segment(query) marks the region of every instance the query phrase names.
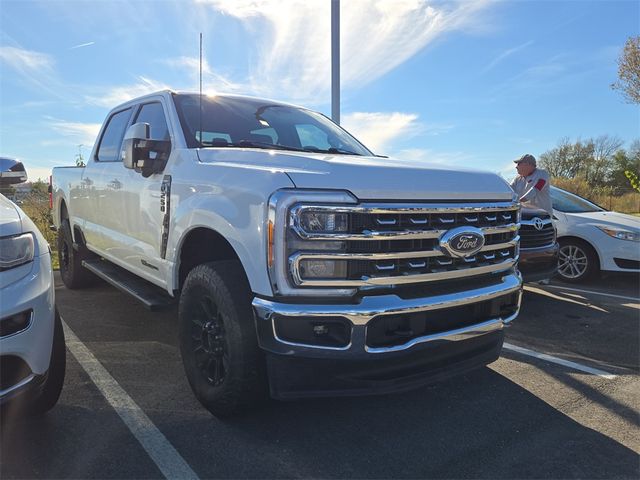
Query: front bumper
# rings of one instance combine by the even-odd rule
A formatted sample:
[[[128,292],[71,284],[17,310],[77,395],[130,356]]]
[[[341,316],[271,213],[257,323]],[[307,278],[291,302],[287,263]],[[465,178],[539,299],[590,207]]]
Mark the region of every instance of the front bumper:
[[[55,310],[55,291],[50,256],[48,252],[36,258],[29,264],[2,272],[0,276],[0,321],[20,312],[31,311],[31,317],[27,328],[0,338],[0,400],[5,400],[18,394],[37,387],[45,377],[49,367],[53,341]]]
[[[494,361],[499,355],[503,339],[503,328],[517,316],[520,307],[522,280],[517,271],[498,275],[474,288],[461,292],[442,292],[426,297],[405,299],[393,294],[362,297],[358,304],[287,304],[257,297],[253,300],[259,344],[267,353],[271,392],[276,398],[375,393],[404,390]]]
[[[537,248],[520,248],[520,255],[518,264],[518,268],[522,275],[524,282],[535,282],[552,278],[557,272],[558,265],[559,245],[555,243],[548,246]]]

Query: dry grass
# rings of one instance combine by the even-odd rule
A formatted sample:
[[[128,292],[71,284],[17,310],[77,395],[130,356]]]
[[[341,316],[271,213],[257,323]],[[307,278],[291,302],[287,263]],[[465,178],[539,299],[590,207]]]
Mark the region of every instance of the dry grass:
[[[54,271],[59,269],[57,249],[57,232],[51,231],[50,226],[52,223],[51,211],[49,208],[49,202],[48,197],[36,194],[30,194],[23,202],[20,206],[25,213],[36,225],[50,246],[52,254],[52,263]]]
[[[640,214],[640,193],[633,190],[630,186],[628,190],[622,191],[608,187],[594,188],[588,185],[584,179],[580,178],[566,179],[568,178],[552,178],[551,184],[585,198],[601,206],[606,209],[629,214]]]

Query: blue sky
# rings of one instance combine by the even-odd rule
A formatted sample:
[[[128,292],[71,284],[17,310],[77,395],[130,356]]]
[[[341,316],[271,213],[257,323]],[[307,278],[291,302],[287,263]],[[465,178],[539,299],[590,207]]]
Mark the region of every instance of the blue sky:
[[[410,160],[492,170],[510,178],[514,172],[511,160],[527,152],[537,155],[555,146],[561,137],[584,138],[606,134],[620,137],[627,144],[640,137],[640,106],[628,104],[608,86],[616,80],[618,56],[628,36],[640,35],[640,1],[497,1],[341,0],[342,124],[376,152]],[[87,158],[98,129],[110,109],[126,99],[160,89],[197,90],[199,32],[204,33],[204,90],[262,96],[296,103],[330,114],[330,0],[65,1],[2,0],[0,11],[0,155],[22,159],[32,179],[47,176],[52,166],[73,164],[80,147]]]

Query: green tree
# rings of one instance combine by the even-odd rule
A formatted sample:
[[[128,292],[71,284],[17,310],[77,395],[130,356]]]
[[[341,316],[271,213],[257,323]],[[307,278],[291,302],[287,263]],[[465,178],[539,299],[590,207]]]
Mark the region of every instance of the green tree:
[[[584,140],[579,139],[573,143],[566,137],[561,139],[556,147],[540,155],[540,163],[542,168],[546,169],[553,178],[566,178],[571,179],[579,176],[585,179],[588,185],[592,187],[603,187],[607,185],[612,171],[613,157],[623,144],[621,139],[607,135],[601,136]]]
[[[618,80],[610,86],[613,88],[620,91],[627,102],[632,103],[640,104],[640,36],[629,37],[618,60]]]

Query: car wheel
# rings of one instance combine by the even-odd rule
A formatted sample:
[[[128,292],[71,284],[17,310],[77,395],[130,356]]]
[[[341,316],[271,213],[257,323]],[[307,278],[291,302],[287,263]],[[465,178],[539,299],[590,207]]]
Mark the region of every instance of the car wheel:
[[[179,302],[179,318],[180,346],[183,363],[188,381],[195,395],[202,405],[216,416],[225,417],[235,414],[259,403],[266,397],[267,387],[266,372],[264,356],[258,346],[251,301],[250,287],[239,261],[220,261],[199,265],[190,271],[184,283]]]
[[[558,275],[564,281],[577,283],[582,282],[592,277],[599,271],[598,258],[594,249],[588,243],[575,239],[568,240],[560,240],[560,245],[558,269]]]
[[[30,406],[31,413],[38,415],[49,411],[58,401],[64,383],[66,368],[66,350],[64,333],[61,320],[57,310],[55,311],[55,319],[52,350],[49,368],[47,374],[46,379],[39,392],[33,399]]]
[[[82,266],[82,260],[88,258],[88,253],[84,247],[82,247],[83,251],[78,251],[73,248],[73,242],[70,225],[68,219],[63,219],[58,235],[57,244],[60,274],[65,286],[70,289],[79,289],[88,287],[97,283],[98,279],[94,274]]]

